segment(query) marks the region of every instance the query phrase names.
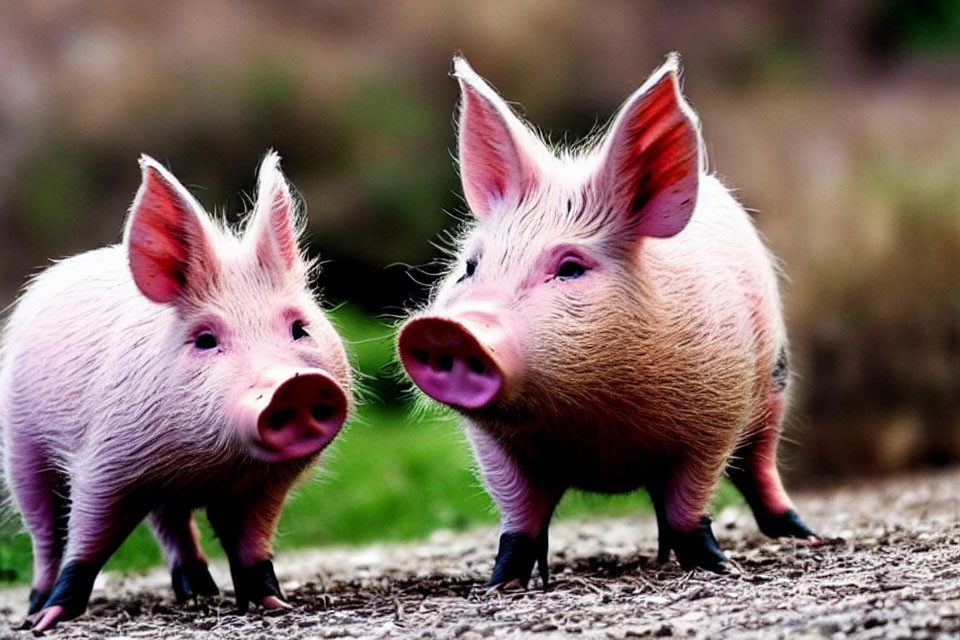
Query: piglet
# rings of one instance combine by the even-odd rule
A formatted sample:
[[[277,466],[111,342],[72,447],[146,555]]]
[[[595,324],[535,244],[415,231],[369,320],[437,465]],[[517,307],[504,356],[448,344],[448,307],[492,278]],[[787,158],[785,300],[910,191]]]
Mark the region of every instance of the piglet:
[[[819,541],[798,517],[782,485],[776,465],[776,447],[788,396],[787,342],[775,266],[747,214],[716,177],[707,172],[698,119],[679,91],[679,59],[673,54],[623,105],[605,134],[593,144],[555,152],[544,145],[464,59],[454,60],[454,75],[460,82],[459,155],[463,191],[473,217],[457,243],[458,257],[424,309],[414,312],[398,333],[398,356],[411,379],[427,395],[460,411],[486,487],[501,511],[501,534],[491,587],[526,587],[535,562],[547,587],[547,528],[555,507],[568,488],[617,494],[646,487],[655,508],[659,532],[659,560],[666,562],[672,549],[682,567],[724,572],[726,561],[712,533],[706,508],[724,470],[747,499],[764,534]]]
[[[142,182],[130,210],[122,243],[59,261],[32,280],[13,309],[3,333],[0,367],[0,430],[6,479],[33,542],[34,568],[28,618],[37,631],[84,613],[98,570],[144,517],[165,552],[177,601],[218,592],[198,542],[192,511],[203,506],[228,558],[239,610],[251,603],[270,608],[285,607],[271,561],[272,540],[287,491],[316,464],[319,455],[340,430],[350,409],[351,375],[341,340],[319,307],[308,284],[311,266],[298,247],[298,211],[276,154],[269,153],[259,169],[257,203],[241,237],[214,221],[175,177],[150,157],[141,157]]]

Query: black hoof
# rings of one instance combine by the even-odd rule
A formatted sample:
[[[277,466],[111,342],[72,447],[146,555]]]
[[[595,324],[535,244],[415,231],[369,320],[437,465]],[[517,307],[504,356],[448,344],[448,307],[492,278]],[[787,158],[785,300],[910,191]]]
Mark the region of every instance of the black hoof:
[[[43,603],[42,607],[62,606],[65,611],[60,620],[68,620],[82,615],[87,607],[95,579],[99,571],[99,565],[94,565],[73,561],[63,567],[47,600]]]
[[[727,573],[725,558],[712,532],[710,517],[703,516],[698,527],[691,532],[671,531],[672,547],[676,554],[678,562],[684,570],[691,570],[695,568],[700,568],[720,574]]]
[[[658,537],[658,548],[657,559],[658,563],[663,564],[669,561],[671,549],[670,543],[662,529]]]
[[[250,567],[242,567],[231,564],[231,572],[233,580],[238,612],[243,613],[247,611],[250,603],[260,604],[266,597],[271,595],[283,600],[278,581],[271,560],[265,559]]]
[[[41,610],[45,605],[51,594],[52,590],[37,591],[35,588],[30,590],[28,602],[28,611],[27,615],[31,615]]]
[[[793,509],[789,509],[779,515],[767,514],[756,518],[760,531],[770,538],[785,537],[804,539],[819,539],[800,519],[797,513]]]
[[[173,590],[178,603],[183,603],[191,599],[195,599],[200,596],[215,596],[219,594],[219,590],[217,586],[209,572],[207,564],[203,561],[194,559],[174,567],[171,573]]]
[[[509,588],[515,586],[521,588],[526,588],[531,576],[534,564],[537,563],[544,590],[548,589],[549,569],[547,560],[548,542],[546,527],[543,532],[535,539],[525,534],[515,533],[502,533],[499,542],[499,548],[493,573],[488,585],[492,588]]]

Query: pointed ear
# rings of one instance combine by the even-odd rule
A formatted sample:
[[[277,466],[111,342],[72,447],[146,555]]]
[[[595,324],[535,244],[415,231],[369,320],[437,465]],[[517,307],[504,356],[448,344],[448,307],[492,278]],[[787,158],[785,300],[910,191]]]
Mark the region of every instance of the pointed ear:
[[[701,158],[701,149],[698,119],[680,93],[678,80],[679,60],[673,53],[664,65],[654,72],[644,85],[629,98],[621,109],[604,141],[600,154],[601,163],[597,177],[600,188],[611,198],[614,210],[627,217],[629,228],[638,236],[669,237],[678,233],[686,226],[696,206]]]
[[[497,210],[518,204],[540,179],[537,156],[546,151],[489,84],[472,69],[465,59],[456,57],[452,76],[458,79],[461,89],[458,144],[461,179],[467,203],[475,216],[484,217]]]
[[[280,157],[271,150],[261,163],[258,176],[257,198],[254,213],[247,225],[245,240],[254,243],[257,256],[261,264],[283,271],[291,271],[303,265],[298,241],[299,237],[298,226],[296,220],[296,207],[286,178],[280,169]]]
[[[211,225],[201,206],[177,180],[153,158],[143,155],[139,161],[142,173],[142,181],[129,214],[124,241],[128,254],[129,265],[136,285],[147,298],[158,303],[174,304],[200,294],[215,280],[219,266],[213,245]]]

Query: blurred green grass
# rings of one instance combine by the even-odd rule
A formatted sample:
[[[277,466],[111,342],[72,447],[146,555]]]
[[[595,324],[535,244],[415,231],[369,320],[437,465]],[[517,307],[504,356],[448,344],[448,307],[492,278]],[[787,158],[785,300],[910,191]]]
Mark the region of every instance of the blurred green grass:
[[[369,393],[381,396],[363,403],[349,426],[324,455],[318,473],[291,494],[279,524],[275,551],[326,545],[359,545],[376,541],[400,541],[424,538],[436,529],[462,530],[474,525],[497,523],[496,511],[475,475],[471,455],[454,413],[443,409],[414,412],[393,372],[391,328],[347,305],[332,312],[333,320],[347,342],[355,364]],[[613,497],[570,491],[557,510],[559,519],[601,515],[625,515],[651,509],[647,493],[642,491]],[[31,570],[30,539],[13,518],[0,529],[0,583],[28,582]],[[139,573],[162,563],[162,555],[148,530],[141,524],[109,561],[106,569]],[[224,556],[202,512],[197,513],[203,548],[210,558]],[[716,509],[739,499],[734,490],[724,483],[715,502]]]

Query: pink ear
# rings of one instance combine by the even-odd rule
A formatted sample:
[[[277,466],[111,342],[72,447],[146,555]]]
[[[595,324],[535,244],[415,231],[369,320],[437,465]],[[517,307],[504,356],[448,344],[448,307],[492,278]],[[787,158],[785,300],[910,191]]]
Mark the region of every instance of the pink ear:
[[[178,181],[156,161],[145,155],[140,158],[142,182],[131,208],[125,236],[129,265],[136,285],[147,298],[158,303],[175,303],[192,294],[197,294],[215,278],[217,265],[202,208]]]
[[[525,147],[537,143],[489,84],[478,75],[463,58],[455,58],[453,75],[460,81],[462,95],[459,124],[459,155],[462,184],[467,202],[472,212],[479,217],[486,216],[499,207],[517,204],[538,179],[537,163]]]
[[[669,237],[678,233],[686,226],[696,205],[700,163],[700,140],[696,117],[680,94],[677,76],[678,60],[672,57],[627,101],[617,117],[604,144],[599,178],[614,201],[614,209],[628,216],[631,229],[640,236]]]
[[[259,170],[257,200],[254,214],[248,226],[256,246],[257,256],[261,263],[284,270],[292,270],[296,266],[301,264],[297,227],[295,220],[295,205],[286,179],[279,167],[279,156],[271,150],[264,159]]]

